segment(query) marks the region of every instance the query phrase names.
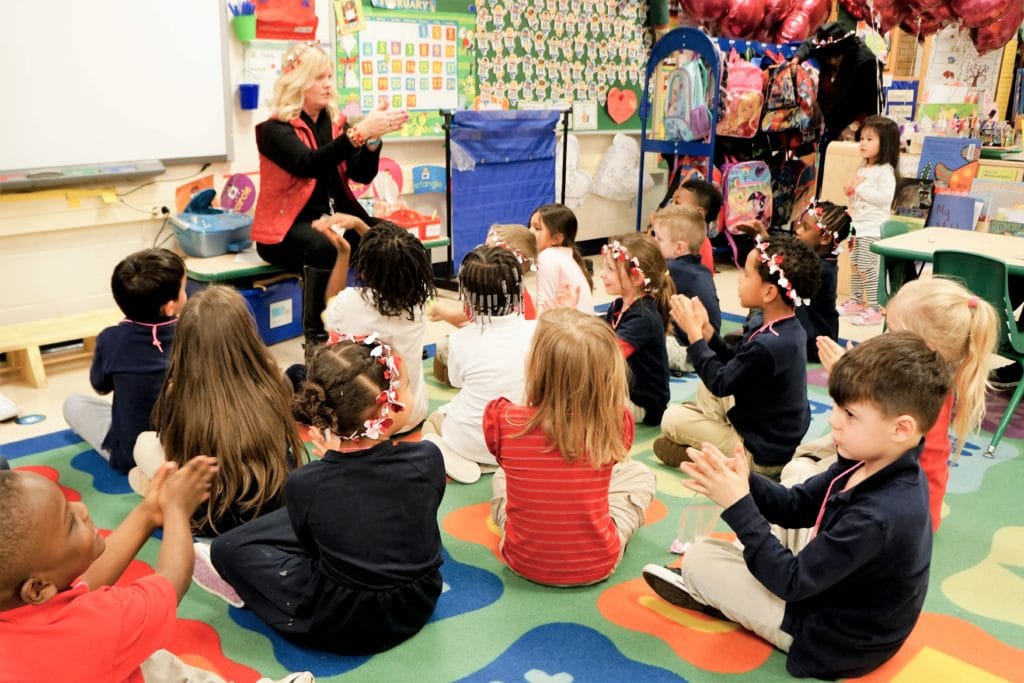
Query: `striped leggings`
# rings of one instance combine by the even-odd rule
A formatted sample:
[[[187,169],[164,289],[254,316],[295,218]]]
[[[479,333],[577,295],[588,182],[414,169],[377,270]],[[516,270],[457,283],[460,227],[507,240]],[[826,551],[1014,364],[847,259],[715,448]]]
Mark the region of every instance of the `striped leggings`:
[[[865,303],[870,307],[877,308],[877,286],[879,274],[879,256],[870,251],[870,246],[880,237],[863,237],[857,236],[854,241],[854,246],[851,252],[852,280],[851,287],[852,298]]]

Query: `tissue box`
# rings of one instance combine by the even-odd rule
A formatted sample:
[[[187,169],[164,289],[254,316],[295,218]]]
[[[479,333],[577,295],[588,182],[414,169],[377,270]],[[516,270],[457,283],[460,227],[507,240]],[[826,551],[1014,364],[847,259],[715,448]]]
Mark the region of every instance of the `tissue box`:
[[[271,345],[303,334],[302,319],[302,290],[300,282],[296,279],[288,279],[263,286],[259,286],[241,291],[255,318],[258,332],[265,344]]]
[[[435,239],[441,237],[441,230],[440,219],[435,216],[430,216],[408,209],[403,209],[391,213],[383,218],[405,228],[412,234],[421,240]]]

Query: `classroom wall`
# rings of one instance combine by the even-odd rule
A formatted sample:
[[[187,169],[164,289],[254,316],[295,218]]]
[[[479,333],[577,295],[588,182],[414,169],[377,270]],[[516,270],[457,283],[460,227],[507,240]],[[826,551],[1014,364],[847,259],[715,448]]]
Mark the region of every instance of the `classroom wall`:
[[[0,194],[0,321],[0,325],[49,318],[113,306],[108,278],[117,262],[129,253],[148,247],[170,235],[169,223],[158,238],[163,218],[151,218],[151,208],[165,206],[174,211],[174,190],[188,180],[214,173],[214,187],[219,190],[231,173],[259,170],[252,130],[269,113],[264,109],[243,112],[237,105],[237,84],[242,68],[242,46],[232,38],[230,42],[234,160],[213,164],[200,174],[200,164],[171,166],[151,184],[138,187],[149,180],[108,186],[91,186],[18,194]],[[591,196],[578,212],[581,220],[580,239],[593,239],[632,230],[635,224],[635,203],[615,202]],[[433,139],[385,142],[385,152],[405,169],[405,186],[412,187],[408,169],[418,164],[444,164],[443,140]],[[589,133],[579,136],[581,149],[580,168],[593,173],[613,134]],[[662,173],[659,185],[646,196],[645,213],[656,204],[664,192]],[[329,25],[329,3],[317,3],[322,28]],[[654,169],[655,157],[648,156],[648,169]],[[165,244],[172,247],[176,244],[172,236]]]

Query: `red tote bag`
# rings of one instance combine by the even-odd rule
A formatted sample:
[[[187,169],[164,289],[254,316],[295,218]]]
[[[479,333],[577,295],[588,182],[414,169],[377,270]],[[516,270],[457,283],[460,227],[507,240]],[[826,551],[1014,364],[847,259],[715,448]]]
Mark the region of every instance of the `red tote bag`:
[[[315,40],[318,21],[315,10],[315,0],[256,0],[256,15],[257,19],[256,34],[257,39],[266,39],[300,41]]]

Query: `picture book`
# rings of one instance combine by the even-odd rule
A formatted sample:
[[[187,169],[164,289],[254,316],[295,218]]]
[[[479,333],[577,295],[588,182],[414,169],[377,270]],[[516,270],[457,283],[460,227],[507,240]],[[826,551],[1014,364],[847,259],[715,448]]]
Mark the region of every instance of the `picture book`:
[[[936,193],[951,192],[966,193],[970,191],[972,182],[978,175],[981,144],[980,138],[954,138],[934,136],[926,136],[923,142],[918,172],[919,177],[934,180]]]

